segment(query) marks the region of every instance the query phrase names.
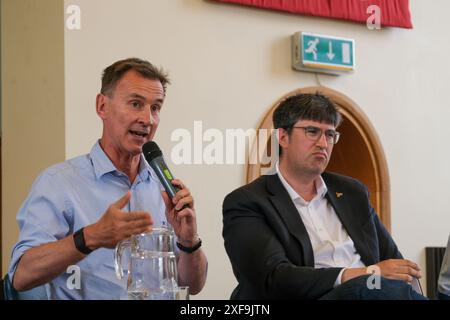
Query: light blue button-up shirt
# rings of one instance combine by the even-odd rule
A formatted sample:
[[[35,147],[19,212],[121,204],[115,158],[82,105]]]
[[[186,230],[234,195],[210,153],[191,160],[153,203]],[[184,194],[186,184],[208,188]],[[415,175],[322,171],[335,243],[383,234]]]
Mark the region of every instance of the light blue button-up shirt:
[[[131,189],[132,195],[130,201],[122,211],[146,211],[151,213],[155,226],[167,225],[165,214],[165,206],[161,193],[162,187],[155,173],[141,155],[139,172],[132,185],[124,173],[118,171],[97,142],[89,154],[77,157],[55,165],[45,170],[35,181],[27,198],[18,212],[17,219],[20,230],[19,240],[13,249],[12,258],[9,269],[9,276],[11,280],[22,255],[30,248],[62,239],[85,226],[97,222],[111,204],[115,202]],[[68,279],[73,285],[73,272],[62,274],[46,285],[47,294],[50,299],[118,299],[126,297],[126,280],[117,280],[115,273],[112,249],[99,248],[77,263],[81,273],[81,289],[69,289],[74,286],[67,285]]]

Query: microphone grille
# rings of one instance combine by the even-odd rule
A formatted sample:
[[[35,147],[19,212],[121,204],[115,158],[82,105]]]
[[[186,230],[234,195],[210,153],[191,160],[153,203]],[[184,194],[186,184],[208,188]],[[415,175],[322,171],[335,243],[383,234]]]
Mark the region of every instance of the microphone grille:
[[[143,145],[142,150],[142,151],[147,162],[149,162],[156,158],[157,157],[162,156],[162,152],[157,144],[153,141],[149,141]]]

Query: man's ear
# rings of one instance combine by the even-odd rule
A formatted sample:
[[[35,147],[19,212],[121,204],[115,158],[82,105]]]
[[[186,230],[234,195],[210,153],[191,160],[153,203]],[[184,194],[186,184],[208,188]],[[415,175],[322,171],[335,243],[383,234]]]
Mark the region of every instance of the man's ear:
[[[278,142],[281,147],[286,148],[289,143],[289,136],[288,132],[284,129],[282,128],[278,128]]]
[[[96,111],[99,117],[103,120],[104,120],[107,118],[108,110],[108,104],[107,106],[108,101],[107,100],[108,98],[104,95],[100,93],[96,95]]]

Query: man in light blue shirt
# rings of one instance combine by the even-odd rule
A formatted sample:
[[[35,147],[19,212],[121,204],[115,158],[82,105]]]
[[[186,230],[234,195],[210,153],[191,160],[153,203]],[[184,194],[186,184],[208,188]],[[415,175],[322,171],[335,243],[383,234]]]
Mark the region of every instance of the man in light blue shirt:
[[[9,275],[15,289],[21,291],[45,284],[48,297],[54,299],[118,299],[126,295],[126,282],[116,279],[113,261],[113,249],[118,242],[131,236],[150,230],[152,226],[170,225],[175,232],[180,249],[178,256],[179,285],[190,286],[190,294],[196,294],[203,288],[206,278],[207,260],[200,246],[201,241],[197,234],[196,216],[191,193],[178,179],[172,182],[181,189],[172,200],[163,192],[156,176],[145,160],[141,152],[143,144],[152,140],[159,123],[159,116],[169,81],[166,74],[146,61],[134,58],[116,62],[104,70],[101,93],[97,95],[96,110],[103,123],[102,137],[93,147],[90,153],[53,166],[44,171],[34,183],[30,193],[19,211],[17,218],[20,229],[19,240],[13,249]],[[67,273],[67,268],[76,264],[81,272],[79,289],[68,285],[72,272]]]

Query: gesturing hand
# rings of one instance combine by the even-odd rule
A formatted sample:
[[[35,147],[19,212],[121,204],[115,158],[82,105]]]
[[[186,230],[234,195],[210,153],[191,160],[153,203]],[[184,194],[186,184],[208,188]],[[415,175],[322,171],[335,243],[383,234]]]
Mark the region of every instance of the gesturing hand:
[[[100,247],[110,248],[114,248],[118,242],[133,235],[148,231],[153,223],[153,220],[151,216],[148,212],[139,211],[131,212],[124,212],[121,210],[129,201],[131,197],[131,193],[129,190],[124,196],[110,206],[100,219],[95,223],[86,227],[84,231],[84,235],[86,240],[86,245],[93,250]]]

